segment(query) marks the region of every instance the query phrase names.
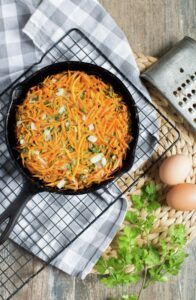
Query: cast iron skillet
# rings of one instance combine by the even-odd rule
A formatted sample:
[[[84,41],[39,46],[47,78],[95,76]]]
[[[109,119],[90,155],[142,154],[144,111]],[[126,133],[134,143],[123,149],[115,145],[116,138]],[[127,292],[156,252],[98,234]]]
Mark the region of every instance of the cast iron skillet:
[[[34,194],[44,191],[54,192],[66,195],[76,195],[93,192],[107,185],[111,181],[123,174],[125,172],[129,171],[133,164],[139,132],[139,120],[136,105],[132,97],[127,89],[121,81],[110,72],[98,66],[92,64],[79,62],[62,62],[60,63],[52,64],[36,72],[24,81],[15,86],[11,94],[11,100],[6,121],[6,139],[9,152],[17,170],[22,174],[23,180],[23,185],[20,193],[13,202],[0,216],[0,225],[6,221],[7,224],[0,237],[0,245],[7,239],[23,209],[28,200],[30,200]],[[107,180],[99,184],[93,184],[91,187],[75,191],[71,190],[61,190],[57,188],[51,188],[44,186],[44,183],[37,179],[33,178],[29,171],[25,168],[23,166],[16,148],[16,138],[15,133],[16,115],[15,117],[16,106],[22,103],[29,89],[34,86],[42,82],[46,76],[58,73],[66,70],[77,70],[87,72],[85,73],[96,75],[104,81],[111,84],[116,92],[122,95],[124,101],[128,107],[129,115],[129,130],[133,138],[129,146],[126,157],[123,162],[122,168],[115,172],[113,179]]]

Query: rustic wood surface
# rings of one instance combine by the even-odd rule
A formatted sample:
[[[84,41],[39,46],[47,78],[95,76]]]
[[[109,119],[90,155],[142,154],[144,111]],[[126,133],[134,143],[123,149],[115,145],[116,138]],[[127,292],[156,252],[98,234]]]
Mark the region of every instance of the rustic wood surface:
[[[126,34],[129,41],[134,51],[143,53],[149,55],[159,56],[185,35],[188,35],[196,39],[196,0],[101,0],[100,1],[106,9],[113,17]],[[15,300],[106,300],[110,297],[114,297],[119,300],[120,295],[132,292],[138,291],[139,285],[132,287],[118,287],[110,289],[100,284],[98,277],[94,275],[90,275],[83,281],[71,277],[53,268],[48,267],[26,285],[17,295],[12,298]],[[181,272],[178,276],[174,277],[167,283],[155,284],[144,291],[141,300],[196,300],[196,239],[187,247],[189,256],[184,264]]]

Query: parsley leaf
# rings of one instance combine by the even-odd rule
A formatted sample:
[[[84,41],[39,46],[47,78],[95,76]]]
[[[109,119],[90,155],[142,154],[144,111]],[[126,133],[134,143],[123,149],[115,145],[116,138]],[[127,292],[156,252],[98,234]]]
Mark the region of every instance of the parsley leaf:
[[[138,220],[138,217],[136,213],[131,211],[129,211],[126,213],[125,220],[126,220],[130,222],[132,224],[136,224]]]
[[[159,264],[160,262],[160,255],[157,249],[151,245],[146,249],[145,248],[144,261],[147,266],[154,266]]]
[[[97,273],[98,271],[100,274],[104,274],[105,273],[107,269],[107,265],[104,259],[103,258],[102,256],[97,263],[96,266]]]
[[[187,241],[185,229],[184,225],[180,224],[176,225],[171,226],[170,231],[170,236],[173,243],[179,246],[184,245],[186,242]]]
[[[141,196],[137,195],[132,195],[132,197],[131,197],[134,207],[135,208],[140,210],[141,209],[144,207],[144,204],[142,199]]]
[[[151,212],[160,207],[160,203],[158,201],[158,193],[156,189],[156,187],[154,183],[150,182],[142,187],[140,195],[132,195],[131,198],[134,208],[140,210],[143,208],[147,209],[148,212]]]
[[[151,182],[147,184],[142,187],[142,195],[153,200],[157,200],[158,194],[157,195],[156,185],[153,183]]]
[[[160,207],[160,205],[157,201],[153,201],[149,203],[147,207],[147,209],[150,213],[151,212],[155,210]]]

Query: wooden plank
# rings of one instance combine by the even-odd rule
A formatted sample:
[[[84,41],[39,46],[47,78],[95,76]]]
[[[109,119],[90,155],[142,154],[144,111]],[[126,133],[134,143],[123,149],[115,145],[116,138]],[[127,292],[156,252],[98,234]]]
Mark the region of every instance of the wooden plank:
[[[59,269],[53,268],[51,267],[49,270],[49,274],[48,289],[49,293],[48,294],[48,300],[52,300],[56,299],[63,300],[75,300],[75,278],[65,274],[65,273],[58,270]]]
[[[194,0],[139,0],[136,1],[132,0],[100,0],[100,2],[113,17],[125,33],[134,51],[143,53],[149,55],[159,56],[185,35],[190,35],[191,37],[196,39],[196,20],[195,16],[196,6],[196,1]]]
[[[75,278],[74,278],[55,268],[51,267],[46,267],[43,271],[35,277],[16,294],[12,299],[15,300],[58,300],[56,299],[63,300],[75,300]],[[36,260],[34,263],[35,267],[39,264]]]

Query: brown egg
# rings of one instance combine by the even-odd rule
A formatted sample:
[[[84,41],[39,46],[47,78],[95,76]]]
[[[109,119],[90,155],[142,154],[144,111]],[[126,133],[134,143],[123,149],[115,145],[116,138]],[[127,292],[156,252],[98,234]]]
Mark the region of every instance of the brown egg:
[[[159,172],[160,180],[169,185],[175,185],[181,183],[183,183],[188,176],[189,173],[191,169],[191,161],[189,157],[180,154],[171,156],[164,160],[160,167]]]
[[[178,210],[186,211],[196,209],[196,184],[187,183],[183,183],[183,184],[176,185],[175,187],[171,188],[171,189],[167,194],[166,199],[167,203],[169,206]]]

